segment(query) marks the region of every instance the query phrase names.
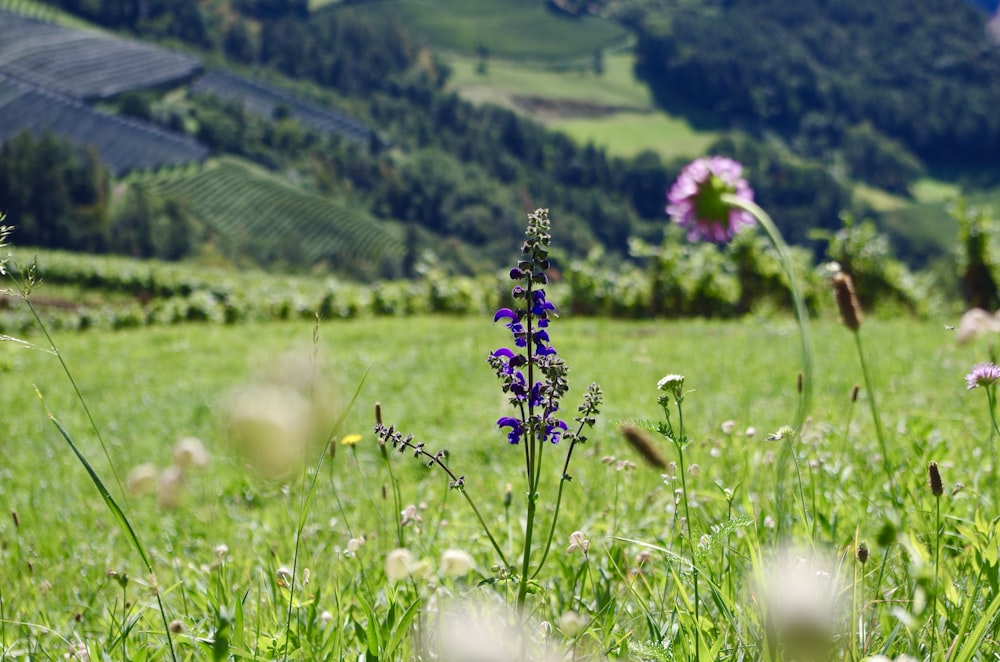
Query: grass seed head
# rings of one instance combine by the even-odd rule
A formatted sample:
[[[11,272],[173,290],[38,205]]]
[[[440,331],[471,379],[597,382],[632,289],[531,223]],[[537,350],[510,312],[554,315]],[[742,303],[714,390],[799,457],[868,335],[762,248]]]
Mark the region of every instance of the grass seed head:
[[[842,322],[847,328],[854,332],[859,330],[861,323],[861,307],[857,297],[851,276],[845,272],[841,271],[833,276],[833,287]]]
[[[940,472],[936,462],[930,462],[928,466],[928,481],[931,492],[934,497],[940,497],[943,495],[944,489]]]
[[[623,436],[632,448],[636,450],[646,463],[655,468],[660,469],[665,469],[667,465],[666,461],[660,453],[650,436],[646,434],[644,430],[630,425],[623,425],[620,429]]]

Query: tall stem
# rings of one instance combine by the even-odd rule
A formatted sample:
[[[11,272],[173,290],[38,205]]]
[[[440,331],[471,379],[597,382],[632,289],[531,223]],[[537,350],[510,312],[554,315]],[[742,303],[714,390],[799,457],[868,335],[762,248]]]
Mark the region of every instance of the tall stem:
[[[861,337],[859,331],[854,331],[853,334],[855,338],[857,351],[859,356],[868,397],[869,406],[883,458],[881,463],[886,472],[890,493],[895,496],[893,469],[888,447],[876,400],[876,396],[870,371],[862,345]]]
[[[680,397],[677,401],[678,413],[678,434],[675,440],[678,449],[679,461],[679,469],[682,485],[683,502],[685,514],[685,525],[689,550],[693,581],[694,596],[696,660],[700,660],[701,639],[700,628],[700,612],[699,575],[695,557],[695,549],[693,541],[692,526],[689,509],[689,502],[686,484],[686,471],[684,459],[684,446],[686,442],[684,434],[683,412]]]
[[[800,291],[787,246],[770,216],[760,207],[754,203],[731,194],[725,194],[721,197],[727,204],[741,209],[753,215],[765,232],[778,253],[788,280],[799,326],[803,373],[803,382],[794,427],[798,432],[806,418],[811,402],[813,379],[813,354],[811,337],[808,322],[808,312]]]

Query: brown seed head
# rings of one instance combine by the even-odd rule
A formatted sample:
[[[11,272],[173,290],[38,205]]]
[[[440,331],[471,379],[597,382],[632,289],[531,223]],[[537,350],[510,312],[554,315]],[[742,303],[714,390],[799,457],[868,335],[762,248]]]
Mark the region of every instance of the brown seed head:
[[[866,543],[862,542],[858,544],[856,551],[856,557],[859,563],[863,565],[866,563],[869,557],[869,550]]]
[[[832,280],[836,299],[842,322],[851,331],[857,332],[861,324],[861,308],[854,287],[853,281],[850,275],[841,271],[836,274]]]
[[[942,479],[938,466],[936,462],[930,462],[928,466],[928,475],[929,485],[933,496],[938,497],[942,496],[944,491]]]
[[[655,468],[660,469],[665,469],[667,464],[656,447],[653,442],[643,430],[633,426],[625,425],[621,427],[621,431],[626,440],[642,457],[646,462]]]

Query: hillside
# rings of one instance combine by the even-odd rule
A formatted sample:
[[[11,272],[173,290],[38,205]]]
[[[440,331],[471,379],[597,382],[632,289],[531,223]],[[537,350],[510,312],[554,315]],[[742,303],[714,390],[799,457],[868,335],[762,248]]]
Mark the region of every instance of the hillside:
[[[308,3],[149,3],[138,13],[130,0],[109,4],[105,11],[71,0],[48,2],[116,30],[103,39],[171,40],[169,51],[190,67],[170,78],[107,93],[74,93],[78,109],[174,135],[196,147],[181,160],[133,164],[115,161],[97,146],[112,175],[228,155],[254,162],[289,187],[359,212],[384,229],[407,227],[409,261],[401,273],[413,275],[417,256],[462,272],[491,271],[518,241],[515,230],[523,213],[543,204],[565,225],[564,251],[580,257],[598,243],[625,259],[631,238],[661,241],[664,191],[685,160],[710,150],[745,159],[759,196],[791,241],[809,244],[820,257],[825,245],[811,238],[813,229],[838,230],[842,211],[881,219],[905,258],[918,265],[949,252],[954,231],[943,206],[955,191],[988,186],[996,158],[989,145],[997,115],[983,112],[993,98],[975,82],[992,78],[991,50],[958,37],[968,16],[939,8],[923,17],[901,7],[893,19],[860,13],[847,2],[836,21],[812,23],[817,4],[706,3],[702,8],[673,0],[594,2],[576,18],[538,2],[479,0],[474,11],[415,2]],[[107,228],[140,223],[143,216],[185,216],[190,249],[244,260],[232,221],[209,220],[181,187],[153,186],[145,176],[109,190]],[[309,256],[299,269],[339,263],[317,255],[315,236],[294,250],[252,251],[263,263],[290,267],[289,256]],[[939,121],[925,122],[920,135],[899,108],[930,107],[942,93],[949,98]],[[898,45],[889,69],[863,68],[863,53],[885,42]],[[939,36],[925,53],[911,57],[914,42],[895,38],[906,31]],[[387,259],[368,256],[363,278],[400,273],[387,265]],[[910,206],[921,215],[920,238],[904,219]],[[822,49],[822,25],[832,25],[830,48]],[[913,72],[915,65],[936,73],[925,82]],[[29,83],[8,72],[9,90]],[[99,120],[69,121],[75,127],[98,126]],[[966,87],[953,85],[956,72],[965,72]],[[97,129],[76,141],[96,144]],[[161,200],[139,201],[138,188]],[[842,40],[856,33],[860,51]],[[743,24],[760,27],[741,40]],[[632,75],[636,62],[648,88]],[[718,38],[726,49],[702,47]],[[159,248],[129,249],[156,256]],[[124,151],[154,155],[152,147]],[[113,241],[90,241],[107,251]],[[496,42],[495,34],[516,35]]]

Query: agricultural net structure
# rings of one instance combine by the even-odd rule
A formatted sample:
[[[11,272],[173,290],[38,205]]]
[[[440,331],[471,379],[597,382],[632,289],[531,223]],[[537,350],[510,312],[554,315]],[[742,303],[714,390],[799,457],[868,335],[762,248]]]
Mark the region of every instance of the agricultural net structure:
[[[98,111],[74,99],[5,75],[0,74],[0,144],[26,130],[38,135],[48,132],[82,145],[93,145],[102,161],[115,176],[135,170],[153,170],[163,167],[203,161],[209,153],[207,148],[184,136],[168,132],[146,123]]]
[[[271,117],[279,106],[287,108],[293,117],[306,127],[325,135],[337,135],[356,142],[367,142],[373,134],[367,126],[348,116],[318,104],[302,100],[283,90],[259,81],[223,71],[213,70],[200,77],[191,87],[192,92],[214,95],[224,99],[237,100],[249,111],[256,114]]]
[[[0,10],[0,73],[26,81],[38,86],[80,100],[105,99],[129,90],[154,87],[184,80],[196,75],[201,69],[200,61],[181,53],[95,31],[64,27]]]

